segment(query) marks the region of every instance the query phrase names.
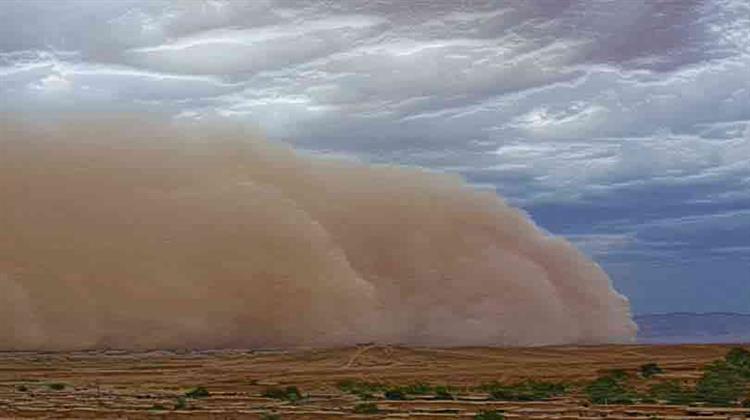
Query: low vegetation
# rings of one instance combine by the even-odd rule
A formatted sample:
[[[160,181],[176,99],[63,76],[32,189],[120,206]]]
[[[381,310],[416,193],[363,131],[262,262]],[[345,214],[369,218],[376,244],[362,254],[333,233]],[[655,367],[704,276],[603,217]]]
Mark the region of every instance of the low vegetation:
[[[743,348],[738,347],[730,350],[723,360],[713,362],[704,367],[702,375],[693,386],[673,380],[663,381],[649,385],[646,394],[637,393],[630,382],[632,378],[624,371],[618,369],[598,378],[585,387],[584,391],[591,403],[598,404],[631,404],[635,402],[654,402],[677,405],[742,406],[749,397],[750,387],[750,352]],[[640,376],[645,379],[650,379],[664,372],[656,363],[648,363],[640,366]]]
[[[744,376],[741,370],[730,364],[725,361],[719,361],[711,364],[704,369],[703,375],[698,382],[695,388],[696,399],[711,405],[718,405],[722,406],[733,405],[742,397],[745,395],[748,384],[748,377]]]
[[[479,389],[489,393],[490,397],[495,400],[510,401],[534,401],[545,400],[562,395],[566,392],[566,385],[559,383],[540,381],[525,381],[507,385],[501,384],[497,382],[481,385]]]
[[[739,406],[750,407],[750,351],[738,347],[729,351],[723,360],[719,360],[704,367],[702,375],[696,383],[673,380],[658,380],[665,370],[655,362],[643,363],[636,372],[619,369],[606,371],[588,384],[572,386],[562,383],[530,380],[506,384],[498,382],[485,383],[474,390],[488,393],[489,399],[501,401],[543,401],[562,396],[572,391],[581,391],[590,403],[600,405],[617,404],[653,403],[677,405]],[[454,391],[447,386],[434,386],[424,383],[415,383],[403,386],[396,386],[370,382],[348,380],[338,383],[339,390],[373,401],[379,395],[388,400],[402,400],[424,397],[440,400],[455,400]],[[374,403],[362,403],[357,410],[361,410],[377,408]],[[491,412],[482,412],[476,416],[492,416]],[[492,417],[475,417],[480,418],[496,418]]]
[[[663,369],[656,363],[647,363],[640,366],[640,373],[643,378],[650,378],[658,374],[663,373]]]
[[[284,388],[267,388],[262,394],[263,397],[289,401],[290,402],[297,402],[303,398],[302,394],[296,386],[288,386]]]
[[[610,377],[618,381],[626,381],[631,379],[631,376],[626,370],[622,369],[613,369],[606,372],[605,375],[606,376]]]
[[[735,347],[729,351],[725,358],[726,363],[732,368],[734,369],[747,379],[750,379],[750,351],[740,347]]]
[[[56,391],[64,390],[67,386],[65,383],[50,383],[46,386],[50,389]]]
[[[383,384],[362,381],[348,380],[338,382],[337,387],[342,391],[354,395],[356,395],[362,399],[367,400],[375,399],[375,394],[380,393],[386,390],[386,388]]]
[[[399,388],[393,388],[386,390],[383,395],[386,399],[391,400],[405,400],[406,398],[406,394]]]
[[[185,397],[190,398],[206,398],[210,396],[210,394],[206,388],[202,387],[197,387],[190,390],[185,393]]]
[[[174,410],[185,410],[189,408],[188,405],[186,398],[183,396],[179,396],[176,400],[174,407]]]
[[[599,377],[585,387],[584,391],[591,403],[598,404],[632,404],[636,396],[635,391],[628,386],[627,381],[627,377],[622,375],[612,373]]]
[[[404,387],[400,387],[398,390],[404,394],[411,395],[427,395],[433,393],[433,387],[427,384],[420,382],[408,385]]]
[[[455,398],[449,387],[445,386],[438,386],[434,388],[434,395],[435,399],[442,400],[451,400],[455,399]]]
[[[693,391],[694,401],[711,406],[730,406],[743,405],[750,391],[750,352],[743,348],[737,347],[730,350],[723,360],[716,361],[706,366]]]
[[[653,384],[649,387],[647,397],[655,402],[676,405],[687,405],[693,403],[695,400],[695,396],[694,391],[682,383],[674,380],[670,380]]]
[[[483,410],[476,414],[474,417],[475,420],[502,420],[506,418],[503,413],[499,411],[495,410]]]
[[[353,409],[353,413],[358,414],[378,414],[381,412],[377,405],[373,403],[358,403]]]
[[[357,396],[364,400],[371,400],[376,399],[378,395],[382,395],[384,399],[393,400],[405,400],[411,398],[432,398],[438,400],[451,400],[455,399],[452,391],[450,387],[443,385],[434,386],[423,382],[418,382],[403,386],[390,386],[379,383],[350,380],[339,381],[337,387],[342,391]]]

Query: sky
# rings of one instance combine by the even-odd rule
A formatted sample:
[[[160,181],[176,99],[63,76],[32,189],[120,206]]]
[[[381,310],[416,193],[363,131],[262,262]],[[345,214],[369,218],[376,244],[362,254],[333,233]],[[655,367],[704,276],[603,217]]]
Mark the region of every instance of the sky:
[[[438,171],[458,172],[479,188],[493,189],[527,212],[545,231],[566,237],[603,266],[619,291],[629,297],[635,314],[726,311],[750,313],[750,1],[720,0],[341,1],[320,1],[2,0],[0,7],[0,113],[38,117],[61,111],[99,112],[140,111],[164,113],[176,119],[226,118],[258,125],[269,138],[285,141],[309,152],[346,156],[370,162],[415,165]]]

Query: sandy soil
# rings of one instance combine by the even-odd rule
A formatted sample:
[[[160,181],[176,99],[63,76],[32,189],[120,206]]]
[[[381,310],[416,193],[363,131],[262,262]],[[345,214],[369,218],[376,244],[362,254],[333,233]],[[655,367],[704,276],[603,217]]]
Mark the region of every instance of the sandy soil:
[[[109,418],[168,418],[187,417],[225,419],[240,418],[261,418],[269,413],[296,419],[369,417],[353,413],[353,408],[364,401],[337,388],[337,382],[348,379],[395,385],[407,385],[418,382],[455,387],[456,400],[436,400],[431,395],[412,397],[404,401],[389,401],[378,394],[373,401],[381,411],[375,418],[470,418],[480,411],[494,409],[505,411],[506,418],[702,418],[750,418],[750,410],[669,406],[656,404],[627,406],[592,406],[575,393],[548,401],[528,402],[491,401],[486,394],[472,388],[490,381],[511,382],[528,378],[581,384],[610,369],[624,369],[635,374],[642,363],[656,362],[666,370],[661,377],[692,381],[699,376],[702,365],[724,356],[729,347],[720,345],[683,345],[678,346],[610,346],[495,349],[491,348],[453,348],[449,349],[370,346],[332,350],[175,352],[126,353],[117,351],[64,353],[0,353],[0,417]],[[261,397],[265,389],[295,385],[307,398],[294,402]],[[198,385],[204,387],[212,394],[206,398],[179,398]]]

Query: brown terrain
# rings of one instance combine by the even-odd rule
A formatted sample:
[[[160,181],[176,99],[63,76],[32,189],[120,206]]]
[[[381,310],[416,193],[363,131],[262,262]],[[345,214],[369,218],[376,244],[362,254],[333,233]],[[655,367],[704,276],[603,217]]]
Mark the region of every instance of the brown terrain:
[[[114,351],[60,353],[0,353],[0,417],[97,418],[279,418],[288,419],[347,418],[471,418],[481,411],[496,410],[509,418],[701,418],[749,418],[750,409],[668,405],[659,403],[626,405],[596,405],[589,403],[581,391],[587,382],[612,369],[623,369],[645,387],[646,380],[637,376],[640,365],[654,361],[665,370],[658,379],[676,379],[688,383],[699,378],[704,365],[725,355],[730,346],[712,345],[649,346],[619,346],[512,348],[454,348],[448,349],[375,346],[327,350],[271,351],[163,352],[133,353]],[[496,401],[475,387],[490,382],[511,383],[528,379],[571,383],[574,391],[543,401]],[[340,385],[345,380],[401,386],[418,383],[449,386],[454,399],[437,399],[434,394],[406,395],[404,400],[388,400],[381,392],[373,392],[372,399],[343,391]],[[262,396],[270,389],[287,387],[297,386],[303,397],[298,400]],[[380,411],[376,414],[355,414],[354,406],[372,403]],[[186,397],[186,392],[203,386],[210,395],[199,398]]]

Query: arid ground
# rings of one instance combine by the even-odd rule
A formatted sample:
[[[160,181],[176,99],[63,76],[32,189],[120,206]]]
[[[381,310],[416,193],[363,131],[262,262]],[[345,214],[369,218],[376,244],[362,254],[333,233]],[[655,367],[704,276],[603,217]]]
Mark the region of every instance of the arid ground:
[[[732,407],[708,407],[704,404],[672,405],[657,401],[628,404],[592,404],[586,394],[586,384],[613,371],[625,374],[633,389],[644,389],[653,384],[673,380],[685,384],[696,383],[705,365],[726,355],[731,346],[711,345],[651,346],[620,346],[513,348],[456,348],[448,349],[371,346],[331,350],[267,351],[167,352],[129,353],[113,351],[62,353],[0,353],[0,417],[105,418],[284,418],[304,419],[323,418],[470,418],[495,411],[509,418],[749,418],[750,410],[736,404]],[[511,384],[525,381],[542,381],[566,384],[565,393],[536,401],[504,401],[487,392],[489,383]],[[657,364],[664,372],[649,378],[642,378],[640,367],[649,361]]]

